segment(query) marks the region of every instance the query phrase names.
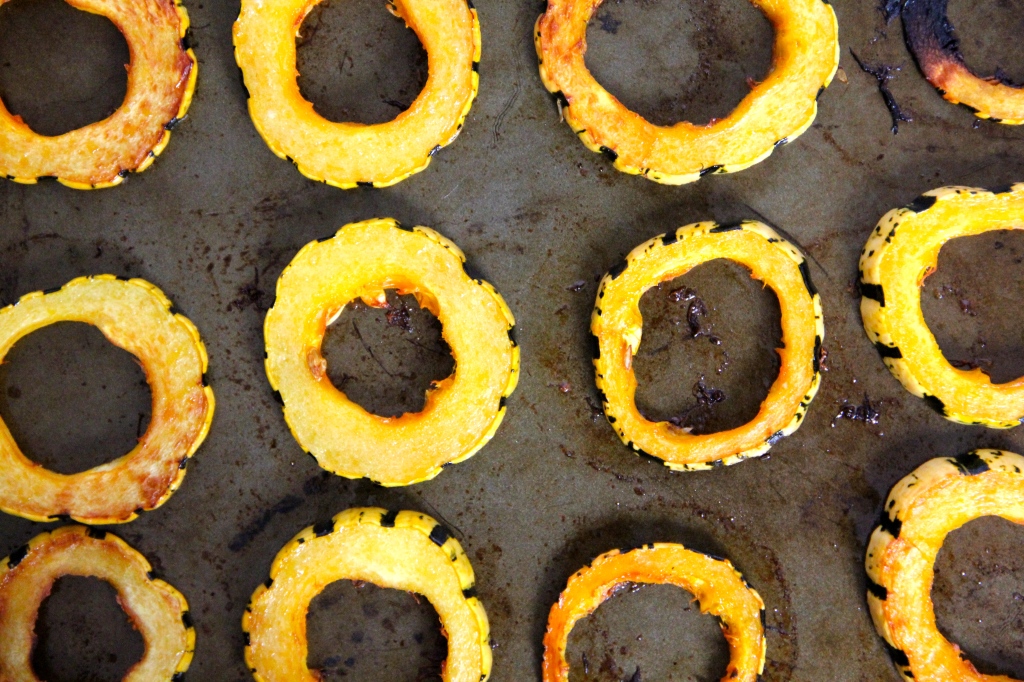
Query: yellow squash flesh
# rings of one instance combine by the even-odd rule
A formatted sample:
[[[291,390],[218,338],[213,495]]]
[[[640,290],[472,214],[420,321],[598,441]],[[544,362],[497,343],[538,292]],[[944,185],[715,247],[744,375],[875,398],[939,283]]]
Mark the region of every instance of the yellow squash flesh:
[[[958,457],[933,459],[920,466],[894,486],[887,500],[881,524],[871,535],[865,561],[868,583],[867,602],[877,630],[884,639],[895,666],[907,682],[1015,682],[1011,677],[980,674],[957,646],[946,639],[937,628],[931,596],[936,558],[947,535],[967,523],[982,516],[996,516],[1024,525],[1024,456],[997,450],[977,450]]]
[[[428,56],[428,78],[425,87],[409,108],[392,121],[373,125],[350,122],[331,122],[315,112],[312,104],[302,96],[297,81],[295,38],[306,15],[320,0],[242,0],[240,14],[234,26],[235,55],[249,94],[249,113],[258,131],[274,154],[293,161],[303,176],[345,189],[361,186],[388,187],[427,167],[433,155],[457,136],[475,97],[479,81],[478,70],[481,42],[476,10],[464,0],[396,0],[388,5],[418,36]]]
[[[595,80],[584,63],[587,25],[602,0],[548,0],[547,11],[538,20],[534,34],[543,84],[558,99],[566,122],[589,149],[606,154],[618,170],[667,184],[691,183],[706,174],[739,171],[767,158],[775,147],[795,139],[811,125],[817,113],[817,95],[830,83],[839,63],[838,26],[832,6],[820,0],[751,0],[772,22],[776,35],[771,70],[727,117],[702,126],[683,121],[670,126],[656,126],[626,107]]]
[[[605,414],[621,440],[633,449],[665,460],[666,465],[677,470],[696,470],[731,464],[765,453],[779,439],[794,432],[801,423],[820,383],[820,354],[824,332],[820,298],[810,279],[807,261],[794,246],[769,227],[753,220],[726,226],[710,222],[696,223],[636,246],[621,265],[606,274],[599,287],[590,329],[597,341],[597,355],[594,359],[597,387],[602,393]],[[631,365],[641,343],[643,322],[638,301],[647,289],[680,276],[701,263],[723,257],[750,268],[752,276],[770,286],[779,298],[784,347],[777,350],[781,362],[778,376],[753,421],[731,430],[701,435],[693,434],[669,422],[650,422],[639,411],[635,403],[637,381]]]
[[[0,102],[0,174],[16,182],[32,184],[42,177],[54,177],[63,184],[76,189],[93,189],[118,185],[129,172],[140,172],[146,169],[168,144],[171,129],[186,115],[195,88],[197,63],[194,53],[185,42],[190,20],[184,7],[173,0],[67,0],[72,7],[104,16],[116,25],[127,41],[131,57],[125,101],[106,119],[57,136],[45,136],[34,132]]]
[[[379,219],[346,225],[334,237],[306,245],[289,264],[278,282],[276,303],[265,317],[266,369],[271,386],[280,393],[286,419],[297,441],[327,470],[349,478],[368,477],[386,486],[408,485],[435,477],[446,464],[466,460],[490,440],[504,416],[506,399],[517,385],[520,350],[510,336],[515,319],[498,293],[487,282],[470,278],[463,268],[465,257],[456,245],[428,227],[404,229],[393,219]],[[349,303],[361,298],[368,306],[386,307],[385,288],[412,295],[441,321],[443,337],[455,358],[455,373],[430,388],[423,411],[390,418],[372,414],[347,397],[330,382],[320,347],[327,327]]]
[[[893,375],[913,394],[924,399],[945,417],[956,422],[1002,428],[1016,427],[1024,417],[1024,376],[1002,384],[995,384],[979,369],[963,370],[953,367],[943,355],[937,341],[927,326],[921,307],[921,287],[925,278],[935,270],[940,249],[950,239],[981,234],[987,231],[1024,228],[1024,185],[1016,185],[997,191],[963,187],[946,187],[927,192],[906,207],[891,210],[880,220],[865,245],[860,260],[861,313],[865,331]]]
[[[157,287],[141,279],[122,280],[110,275],[77,278],[55,292],[26,294],[17,303],[0,310],[0,362],[17,341],[33,331],[56,322],[82,322],[94,325],[115,345],[133,354],[143,367],[152,395],[152,416],[146,431],[130,453],[81,473],[67,475],[50,471],[25,457],[6,425],[0,420],[0,510],[39,522],[66,516],[91,525],[132,521],[140,512],[161,506],[178,487],[185,475],[187,463],[206,436],[214,413],[214,395],[204,381],[208,355],[196,329],[188,319],[171,311],[172,304]]]
[[[167,682],[180,679],[191,663],[195,644],[195,633],[186,600],[178,591],[164,581],[152,577],[152,568],[145,558],[117,537],[104,531],[80,526],[67,526],[38,536],[0,562],[0,682],[40,682],[32,669],[32,654],[36,641],[35,626],[40,606],[58,579],[64,576],[96,577],[109,583],[117,590],[119,603],[144,640],[145,650],[142,659],[131,668],[124,678],[124,682]],[[82,623],[82,628],[90,628],[90,623]]]
[[[728,560],[714,558],[676,544],[654,543],[625,553],[613,550],[598,557],[588,566],[575,573],[551,610],[544,639],[543,682],[568,682],[570,667],[565,657],[569,635],[576,622],[593,612],[621,586],[628,583],[673,584],[689,592],[697,599],[701,612],[718,617],[730,651],[730,661],[721,682],[755,682],[763,671],[766,647],[762,622],[764,605],[760,597]]]
[[[482,682],[489,677],[492,661],[489,626],[484,607],[474,593],[475,579],[470,561],[456,539],[442,526],[428,516],[411,511],[391,512],[378,508],[352,508],[335,516],[330,522],[305,529],[281,550],[273,562],[269,581],[256,589],[241,622],[246,640],[245,661],[258,682],[316,682],[321,676],[307,667],[306,619],[309,603],[330,583],[343,579],[363,581],[382,587],[408,591],[426,597],[440,617],[442,631],[448,637],[448,657],[441,670],[444,682]]]

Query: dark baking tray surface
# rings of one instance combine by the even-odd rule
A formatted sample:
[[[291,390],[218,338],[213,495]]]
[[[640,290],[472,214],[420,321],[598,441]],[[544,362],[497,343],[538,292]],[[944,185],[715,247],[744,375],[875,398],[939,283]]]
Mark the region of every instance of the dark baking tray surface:
[[[956,425],[940,418],[889,376],[861,329],[854,283],[860,247],[881,214],[946,183],[991,187],[1024,179],[1023,130],[985,122],[942,100],[915,70],[897,22],[887,25],[873,2],[837,2],[844,71],[821,98],[818,119],[804,135],[749,170],[672,188],[622,174],[576,141],[539,82],[530,30],[541,8],[534,2],[479,0],[483,40],[480,93],[461,136],[423,172],[390,189],[342,191],[308,181],[266,148],[249,120],[229,37],[238,2],[188,0],[200,70],[195,103],[155,166],[117,188],[92,192],[0,182],[0,301],[96,272],[142,277],[160,286],[198,326],[209,350],[217,416],[181,488],[162,508],[115,529],[189,598],[198,642],[189,680],[245,680],[240,614],[278,549],[300,529],[355,504],[420,510],[448,523],[471,556],[494,631],[494,681],[537,679],[547,610],[570,574],[603,550],[651,541],[678,541],[731,558],[764,597],[768,614],[768,680],[897,680],[864,606],[863,547],[890,486],[921,462],[980,446],[1024,450],[1024,433]],[[300,246],[349,222],[376,216],[435,227],[464,249],[472,266],[497,287],[517,316],[523,375],[498,434],[478,455],[422,485],[389,490],[324,474],[291,438],[263,373],[262,320],[277,277]],[[677,474],[630,453],[598,414],[586,339],[597,278],[642,240],[693,221],[761,218],[783,228],[808,251],[824,304],[828,371],[804,426],[761,459],[705,473]],[[656,121],[724,115],[768,64],[772,31],[761,15],[742,0],[608,0],[590,29],[590,65],[611,90]],[[127,452],[146,419],[148,396],[140,370],[93,331],[63,324],[19,342],[0,373],[0,411],[32,457],[69,471]],[[684,278],[710,309],[703,321],[723,343],[687,339],[686,310],[663,288],[646,297],[647,333],[638,363],[646,408],[654,415],[681,414],[693,406],[692,387],[700,377],[727,395],[708,424],[728,424],[751,414],[773,379],[774,300],[738,268],[716,262]],[[0,95],[30,122],[43,127],[96,120],[117,104],[124,50],[110,25],[51,0],[16,0],[0,9]],[[330,115],[382,120],[413,99],[425,67],[411,35],[371,0],[336,0],[304,26],[303,85]],[[949,244],[923,294],[928,318],[950,358],[985,362],[1003,378],[1023,374],[1024,237],[1000,233]],[[697,617],[680,591],[648,588],[619,596],[579,627],[572,646],[575,680],[717,679],[724,667],[722,639],[709,617]],[[940,557],[936,589],[940,624],[984,670],[1023,676],[1021,529],[999,520],[981,520],[954,534]],[[328,679],[427,679],[445,652],[428,607],[392,591],[339,585],[313,604],[311,662],[326,667]],[[332,376],[379,410],[407,407],[444,363],[435,328],[414,316],[412,334],[355,310],[328,340]],[[40,669],[50,682],[114,676],[142,652],[108,595],[86,580],[66,580],[44,610]],[[955,2],[950,9],[970,61],[1024,75],[1020,16],[1009,6]],[[848,46],[867,62],[902,67],[888,84],[913,119],[894,135],[874,78],[856,68]],[[1,516],[0,557],[50,526]],[[867,395],[878,410],[877,424],[835,418],[845,401],[859,406]]]

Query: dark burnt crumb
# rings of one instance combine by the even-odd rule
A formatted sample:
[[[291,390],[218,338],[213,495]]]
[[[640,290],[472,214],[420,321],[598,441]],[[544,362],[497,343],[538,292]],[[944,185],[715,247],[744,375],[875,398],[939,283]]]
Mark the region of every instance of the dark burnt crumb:
[[[966,297],[965,293],[961,288],[951,285],[945,284],[936,290],[934,295],[938,299],[944,299],[948,297],[956,299],[962,313],[969,316],[976,316],[977,312],[973,308],[973,303],[970,299]]]
[[[902,3],[902,0],[880,0],[879,7],[887,24],[900,15]]]
[[[582,660],[585,674],[589,674],[589,661],[585,653],[583,653],[582,656]]]
[[[571,392],[571,384],[567,381],[563,381],[555,385],[562,394],[567,394]]]
[[[682,414],[668,418],[668,421],[678,427],[691,431],[699,429],[704,426],[710,417],[713,410],[713,406],[722,402],[726,399],[726,394],[722,390],[707,386],[703,376],[693,385],[692,394],[696,400],[696,404],[684,410]]]
[[[820,371],[824,372],[828,372],[830,370],[829,359],[829,353],[827,349],[823,346],[821,349],[819,364]]]
[[[979,358],[975,360],[964,360],[952,359],[949,361],[952,366],[961,370],[968,371],[981,368],[984,373],[989,374],[993,365],[993,361],[988,358]]]
[[[705,303],[695,290],[685,286],[669,291],[669,299],[675,303],[687,303],[686,318],[690,333],[690,338],[694,339],[706,336],[715,345],[721,345],[721,340],[710,332],[710,329],[704,327],[702,319],[708,316],[709,310]]]
[[[564,456],[571,459],[575,459],[576,455],[574,451],[570,450],[564,445],[559,445],[560,448]]]
[[[600,421],[604,416],[604,411],[600,404],[596,403],[591,397],[587,396],[585,400],[590,410],[590,415],[591,421],[596,422]]]
[[[879,409],[881,403],[873,402],[869,399],[868,394],[865,394],[861,405],[855,405],[844,399],[839,411],[830,424],[834,428],[838,420],[845,419],[861,422],[872,425],[877,425],[881,415]]]
[[[385,311],[385,319],[387,327],[398,327],[408,333],[412,333],[413,329],[411,324],[410,309],[401,299],[395,306],[389,302]]]
[[[621,21],[615,19],[609,12],[605,11],[597,16],[600,23],[601,30],[611,34],[617,34],[618,29],[621,24]]]
[[[567,290],[571,292],[578,292],[582,290],[586,285],[586,280],[579,280],[566,287],[566,291]]]
[[[888,86],[888,82],[895,77],[895,73],[900,71],[902,67],[885,64],[871,65],[863,62],[851,48],[850,53],[862,71],[871,75],[877,79],[879,91],[891,116],[892,124],[891,130],[894,135],[898,133],[899,122],[912,122],[913,118],[903,112]]]
[[[641,670],[638,665],[633,675],[630,677],[628,682],[642,682],[642,677]]]
[[[241,311],[253,306],[257,311],[262,312],[269,310],[273,302],[273,297],[271,293],[264,290],[260,287],[259,271],[254,267],[254,276],[252,281],[239,287],[237,291],[238,297],[228,304],[228,311],[237,310]]]

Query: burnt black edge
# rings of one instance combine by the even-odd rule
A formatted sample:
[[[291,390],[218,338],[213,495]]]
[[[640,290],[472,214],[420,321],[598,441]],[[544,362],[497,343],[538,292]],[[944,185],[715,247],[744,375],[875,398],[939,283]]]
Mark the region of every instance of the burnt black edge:
[[[601,146],[599,150],[600,153],[611,162],[614,163],[618,157],[618,153],[612,149],[606,146]]]
[[[436,524],[431,531],[428,538],[435,544],[442,547],[452,536],[451,532],[447,528],[440,524]]]
[[[883,530],[887,532],[895,538],[898,538],[902,527],[902,521],[898,519],[893,519],[888,512],[883,511],[879,521],[879,527]]]
[[[874,345],[881,358],[899,359],[903,358],[902,353],[899,347],[889,346],[877,341]]]
[[[809,269],[808,261],[805,259],[800,263],[799,268],[805,287],[812,298],[818,294],[818,291],[812,281]]]
[[[913,211],[916,213],[920,213],[932,207],[937,202],[937,196],[921,195],[905,206],[906,209]]]
[[[978,475],[990,470],[988,463],[983,460],[976,452],[972,451],[957,456],[951,460],[960,471],[962,475],[969,476]]]
[[[742,229],[742,222],[737,222],[733,223],[719,224],[709,230],[709,233],[715,234],[738,230]]]
[[[317,522],[313,527],[313,532],[316,537],[322,537],[330,534],[335,530],[333,518],[325,521]]]
[[[879,284],[876,284],[860,281],[858,286],[860,295],[865,298],[868,298],[877,301],[883,308],[885,305],[885,300],[883,287]]]
[[[922,398],[926,404],[941,415],[946,417],[946,409],[942,400],[933,395],[926,395]]]
[[[716,164],[701,169],[699,173],[699,177],[703,177],[707,175],[717,173],[724,167],[720,164]]]
[[[869,578],[867,585],[867,591],[880,600],[883,601],[887,600],[888,593],[887,592],[887,588],[877,583]]]
[[[398,510],[389,510],[384,513],[380,519],[380,523],[381,527],[391,528],[395,526],[398,513]]]
[[[8,558],[8,569],[13,569],[24,560],[29,551],[29,546],[25,544],[13,551]]]

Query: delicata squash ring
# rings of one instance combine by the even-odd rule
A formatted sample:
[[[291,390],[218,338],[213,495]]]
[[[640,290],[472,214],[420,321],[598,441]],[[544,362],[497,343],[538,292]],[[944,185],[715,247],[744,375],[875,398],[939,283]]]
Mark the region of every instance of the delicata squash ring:
[[[381,587],[409,591],[426,597],[436,610],[448,642],[448,657],[441,670],[444,682],[482,682],[489,677],[492,663],[489,625],[483,605],[476,596],[474,571],[462,547],[446,528],[424,514],[408,511],[389,511],[378,508],[353,508],[336,515],[331,521],[305,529],[280,551],[273,563],[268,581],[256,589],[241,621],[246,640],[245,661],[258,682],[316,682],[321,676],[307,668],[307,610],[312,599],[331,583],[343,579],[366,581]]]
[[[948,240],[1003,229],[1024,229],[1024,184],[992,191],[965,187],[947,187],[929,191],[907,206],[889,211],[879,222],[866,243],[860,259],[861,314],[865,330],[892,374],[913,394],[921,398],[946,418],[956,422],[1002,428],[1016,427],[1024,417],[1024,376],[1003,384],[995,384],[979,369],[963,370],[953,367],[944,356],[922,313],[920,290],[924,279],[935,270],[940,249]]]
[[[41,603],[49,594],[56,580],[67,575],[99,578],[111,584],[117,590],[119,603],[143,637],[145,649],[142,659],[132,667],[124,678],[125,682],[142,682],[180,680],[192,661],[195,642],[195,633],[186,599],[169,584],[153,577],[151,566],[143,556],[120,539],[101,530],[79,526],[66,526],[38,536],[0,562],[0,679],[23,682],[39,682],[30,663],[36,639],[35,624]]]
[[[515,321],[503,299],[486,281],[471,278],[463,268],[465,257],[456,245],[428,227],[404,228],[392,219],[376,219],[344,226],[332,237],[304,246],[278,280],[276,301],[265,320],[266,370],[271,386],[279,393],[286,419],[296,440],[327,470],[349,478],[367,477],[385,486],[408,485],[435,477],[445,465],[469,458],[492,438],[504,416],[506,399],[518,383],[519,349],[510,335]],[[454,373],[428,390],[423,411],[390,418],[372,414],[347,397],[330,382],[321,349],[326,327],[338,317],[347,304],[357,299],[372,307],[387,307],[385,288],[412,295],[442,323],[442,334],[456,360]]]
[[[153,285],[141,279],[121,280],[111,275],[77,278],[56,291],[29,293],[15,304],[0,310],[0,362],[17,341],[33,331],[56,322],[84,322],[94,325],[115,345],[135,355],[144,370],[152,395],[152,416],[147,429],[131,453],[83,472],[67,475],[52,472],[26,458],[4,423],[0,419],[0,510],[36,521],[51,521],[64,516],[92,525],[132,521],[141,512],[161,506],[178,487],[185,475],[187,463],[206,436],[214,411],[213,391],[204,383],[208,357],[196,329],[187,318],[172,311],[172,303]]]
[[[980,77],[967,66],[959,48],[959,43],[947,15],[947,0],[906,0],[901,11],[906,42],[923,74],[945,99],[955,104],[963,104],[973,110],[978,117],[1002,123],[1016,125],[1024,123],[1024,88],[1003,82],[997,77]]]
[[[907,682],[1013,682],[1009,677],[982,675],[937,629],[931,595],[936,557],[948,533],[981,516],[998,516],[1018,524],[1024,524],[1024,457],[1014,453],[996,450],[976,450],[954,458],[939,458],[928,461],[896,484],[890,493],[878,527],[873,531],[868,546],[865,564],[868,578],[867,600],[876,628],[885,641],[894,664]]]
[[[820,298],[810,278],[808,264],[797,248],[768,226],[754,220],[728,225],[707,222],[692,224],[639,245],[601,280],[591,324],[597,387],[601,395],[605,414],[622,441],[636,450],[662,459],[673,470],[697,470],[731,464],[766,453],[775,442],[798,429],[819,386],[821,345],[824,335]],[[777,349],[781,363],[778,376],[753,421],[728,431],[696,435],[667,421],[653,422],[644,418],[635,405],[637,381],[631,364],[640,347],[643,322],[638,303],[647,289],[685,274],[693,267],[716,258],[725,258],[749,267],[753,276],[772,288],[780,301],[783,348]]]
[[[831,82],[839,63],[838,27],[832,6],[821,0],[750,0],[771,20],[776,34],[772,66],[764,81],[756,85],[729,116],[702,126],[683,121],[667,127],[655,125],[627,108],[596,81],[584,63],[587,24],[602,0],[548,0],[546,13],[539,18],[534,32],[542,83],[557,99],[564,119],[588,149],[605,154],[618,170],[667,184],[686,184],[710,173],[724,173],[742,170],[766,158],[776,147],[795,139],[809,127],[816,116],[818,95]]]
[[[54,177],[63,184],[76,189],[94,189],[117,185],[131,172],[143,172],[167,145],[171,131],[187,113],[195,87],[198,63],[186,37],[190,22],[185,8],[175,0],[66,0],[72,7],[104,16],[117,26],[127,41],[131,57],[125,101],[112,115],[103,120],[57,136],[44,136],[33,131],[16,115],[12,115],[0,101],[0,174],[19,183],[34,184],[40,177]]]
[[[696,598],[702,613],[710,613],[718,618],[730,650],[730,661],[722,682],[755,682],[763,671],[766,649],[763,626],[764,605],[761,598],[727,559],[717,558],[670,543],[652,543],[625,553],[615,549],[598,557],[588,566],[575,573],[551,610],[544,639],[543,682],[568,682],[570,667],[565,657],[569,635],[576,622],[589,615],[626,583],[673,584],[689,592]]]
[[[418,36],[428,56],[428,79],[423,90],[409,108],[392,121],[374,125],[329,121],[314,111],[314,106],[301,95],[297,82],[295,37],[305,17],[320,0],[242,0],[240,14],[234,26],[235,55],[248,91],[249,113],[260,135],[277,156],[291,160],[306,177],[345,189],[361,186],[388,187],[426,168],[434,154],[457,137],[477,92],[481,42],[476,10],[465,0],[396,0],[387,4]]]

